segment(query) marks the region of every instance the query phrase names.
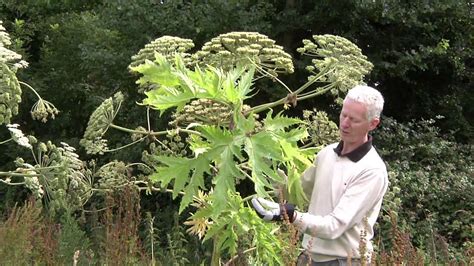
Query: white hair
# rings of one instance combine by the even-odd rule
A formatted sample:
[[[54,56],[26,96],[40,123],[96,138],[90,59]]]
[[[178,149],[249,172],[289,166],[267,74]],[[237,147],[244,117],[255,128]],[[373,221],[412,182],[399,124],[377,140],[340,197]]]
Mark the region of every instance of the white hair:
[[[361,85],[357,85],[348,91],[348,93],[343,101],[345,101],[349,99],[361,103],[365,105],[367,109],[367,116],[368,122],[375,118],[380,118],[381,113],[383,109],[384,101],[383,97],[379,91],[369,86]]]

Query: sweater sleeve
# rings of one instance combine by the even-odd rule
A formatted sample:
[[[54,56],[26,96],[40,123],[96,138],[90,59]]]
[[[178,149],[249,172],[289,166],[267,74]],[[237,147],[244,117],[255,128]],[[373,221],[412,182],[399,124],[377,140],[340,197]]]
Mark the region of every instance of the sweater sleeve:
[[[296,212],[296,216],[294,224],[298,226],[302,232],[323,239],[335,239],[341,236],[347,230],[356,224],[361,222],[368,212],[372,210],[379,201],[381,201],[385,190],[387,186],[384,171],[381,169],[371,169],[360,174],[347,188],[333,211],[329,214],[325,216],[314,215],[307,213]]]

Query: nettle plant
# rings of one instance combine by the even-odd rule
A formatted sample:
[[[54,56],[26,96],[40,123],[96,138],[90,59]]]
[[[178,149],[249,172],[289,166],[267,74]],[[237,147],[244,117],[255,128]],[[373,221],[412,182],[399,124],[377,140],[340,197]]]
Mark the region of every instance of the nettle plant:
[[[339,103],[347,90],[363,81],[364,76],[370,72],[372,65],[357,46],[342,37],[330,35],[315,35],[312,40],[303,40],[303,46],[297,50],[300,54],[313,57],[310,65],[306,67],[310,74],[307,83],[293,90],[278,79],[278,75],[294,73],[291,56],[267,36],[253,32],[232,32],[215,37],[194,54],[189,51],[194,47],[192,40],[168,36],[161,37],[148,44],[133,57],[128,70],[140,75],[137,84],[146,97],[139,103],[150,110],[159,111],[160,115],[168,111],[172,113],[168,128],[157,132],[149,126],[130,129],[114,124],[114,120],[124,99],[120,92],[108,99],[93,113],[81,144],[89,153],[98,154],[115,150],[108,147],[104,134],[111,128],[130,133],[134,143],[144,141],[149,142],[149,149],[143,152],[143,165],[139,168],[148,174],[134,182],[142,189],[149,191],[169,191],[174,198],[181,197],[179,212],[190,211],[189,219],[184,223],[189,226],[188,232],[196,235],[204,241],[212,240],[214,244],[212,259],[214,265],[224,258],[232,260],[249,252],[252,261],[274,264],[284,264],[282,255],[289,244],[279,236],[278,224],[264,223],[248,206],[248,198],[242,198],[236,187],[241,180],[250,180],[257,195],[268,198],[274,197],[275,188],[285,190],[279,195],[289,195],[286,199],[303,208],[306,201],[300,182],[300,175],[311,164],[317,148],[337,138],[337,126],[327,119],[326,113],[313,110],[304,112],[303,119],[288,117],[283,112],[275,113],[272,108],[282,105],[287,109],[299,101],[331,92]],[[287,96],[278,100],[251,106],[247,101],[256,94],[255,84],[262,78],[268,78],[288,91]],[[279,169],[285,169],[287,177],[279,174]],[[317,132],[318,136],[310,136],[308,132]]]

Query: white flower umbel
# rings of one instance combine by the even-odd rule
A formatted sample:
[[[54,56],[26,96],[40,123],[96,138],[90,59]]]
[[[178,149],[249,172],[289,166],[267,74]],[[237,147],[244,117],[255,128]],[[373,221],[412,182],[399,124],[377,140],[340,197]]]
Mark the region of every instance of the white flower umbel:
[[[21,146],[31,149],[32,147],[28,139],[23,133],[20,129],[16,128],[20,125],[16,124],[8,124],[7,127],[11,134],[12,138],[15,142]]]

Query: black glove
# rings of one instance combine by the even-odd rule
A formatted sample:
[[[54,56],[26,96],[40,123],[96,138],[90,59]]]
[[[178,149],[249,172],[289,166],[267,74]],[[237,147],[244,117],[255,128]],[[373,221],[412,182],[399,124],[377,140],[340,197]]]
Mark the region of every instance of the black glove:
[[[277,203],[261,198],[253,198],[251,201],[253,207],[257,213],[259,217],[266,221],[280,221],[284,220],[285,212],[290,222],[294,222],[294,216],[295,208],[293,204],[283,204],[281,205]]]

